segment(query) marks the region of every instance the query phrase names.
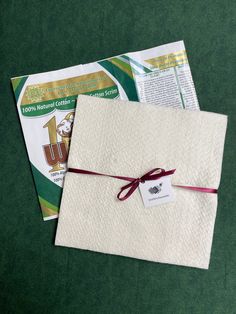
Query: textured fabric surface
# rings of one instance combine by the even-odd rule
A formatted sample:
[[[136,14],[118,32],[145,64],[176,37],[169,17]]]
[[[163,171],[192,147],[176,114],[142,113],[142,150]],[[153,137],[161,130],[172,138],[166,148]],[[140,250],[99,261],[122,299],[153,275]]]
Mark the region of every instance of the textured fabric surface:
[[[219,114],[200,112],[193,112],[174,109],[164,109],[154,105],[141,104],[134,102],[102,99],[79,95],[68,163],[69,167],[82,169],[115,175],[139,177],[153,168],[160,167],[168,170],[177,168],[172,180],[173,184],[218,188],[221,174],[221,168],[227,117]],[[140,195],[137,190],[128,200],[121,202],[115,196],[124,182],[111,178],[67,173],[64,187],[55,245],[61,245],[132,257],[152,261],[204,268],[208,268],[217,204],[217,195],[186,190],[179,188],[174,188],[175,198],[174,202],[145,209]]]

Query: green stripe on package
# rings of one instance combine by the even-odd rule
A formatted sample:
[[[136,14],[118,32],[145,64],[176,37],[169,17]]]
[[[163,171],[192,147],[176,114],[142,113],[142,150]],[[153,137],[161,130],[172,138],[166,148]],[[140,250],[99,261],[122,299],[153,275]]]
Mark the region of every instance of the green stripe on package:
[[[12,84],[29,158],[40,205],[44,221],[58,217],[63,186],[64,177],[67,170],[67,162],[69,150],[71,133],[74,121],[74,114],[77,98],[80,93],[92,96],[114,99],[120,99],[146,102],[146,98],[151,99],[156,103],[155,91],[150,89],[149,79],[154,85],[154,81],[163,85],[164,80],[168,81],[172,87],[176,86],[171,81],[173,72],[173,80],[178,82],[175,89],[176,99],[172,102],[178,105],[178,98],[181,93],[187,109],[185,93],[182,87],[183,78],[187,77],[188,63],[178,52],[184,53],[184,42],[179,42],[134,53],[129,53],[92,63],[71,67],[56,71],[17,77],[12,79]],[[168,53],[172,55],[167,57],[159,57]],[[179,77],[180,70],[186,72]],[[168,89],[166,96],[170,94]]]

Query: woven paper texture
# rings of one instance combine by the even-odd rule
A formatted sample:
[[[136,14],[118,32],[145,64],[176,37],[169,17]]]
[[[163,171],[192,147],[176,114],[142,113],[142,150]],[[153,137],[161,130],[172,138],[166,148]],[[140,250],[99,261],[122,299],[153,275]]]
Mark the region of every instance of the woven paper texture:
[[[172,178],[173,184],[218,188],[220,181],[224,142],[227,122],[227,116],[205,112],[197,112],[166,108],[161,108],[154,105],[123,101],[109,100],[79,95],[68,163],[69,167],[83,169],[115,175],[138,177],[150,170],[157,167],[161,167],[167,170],[177,168]],[[58,245],[132,257],[151,261],[203,268],[208,269],[217,205],[217,195],[186,190],[174,187],[175,202],[145,209],[138,189],[125,201],[118,201],[116,196],[122,186],[128,182],[110,178],[95,176],[67,173],[65,181],[55,244]]]

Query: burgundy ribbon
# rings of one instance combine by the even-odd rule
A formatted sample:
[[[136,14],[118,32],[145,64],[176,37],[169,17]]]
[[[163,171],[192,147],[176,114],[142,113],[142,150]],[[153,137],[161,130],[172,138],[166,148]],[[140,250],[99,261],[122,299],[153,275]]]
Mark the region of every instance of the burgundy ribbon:
[[[148,172],[141,177],[140,178],[136,178],[121,176],[116,176],[105,174],[95,172],[86,170],[71,168],[70,167],[67,171],[75,173],[93,175],[104,176],[118,179],[123,180],[131,182],[121,188],[119,194],[118,192],[117,198],[121,201],[126,200],[138,187],[140,183],[144,183],[145,181],[149,181],[158,179],[162,177],[174,174],[175,170],[177,169],[174,169],[166,171],[164,169],[160,168],[155,168],[152,170]],[[211,188],[206,188],[189,186],[177,185],[173,185],[176,187],[183,188],[196,191],[208,193],[217,193],[217,189]],[[124,196],[121,196],[123,192],[127,190],[128,188],[128,190]]]

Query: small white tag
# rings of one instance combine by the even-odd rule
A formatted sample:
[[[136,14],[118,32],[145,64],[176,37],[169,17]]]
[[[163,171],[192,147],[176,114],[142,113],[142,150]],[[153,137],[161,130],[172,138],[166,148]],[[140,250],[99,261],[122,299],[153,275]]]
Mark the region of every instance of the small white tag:
[[[174,200],[174,196],[172,187],[171,182],[171,176],[166,176],[159,179],[150,181],[145,181],[144,183],[140,183],[139,186],[140,191],[143,201],[145,207],[149,207],[154,206],[161,204],[170,202]]]

